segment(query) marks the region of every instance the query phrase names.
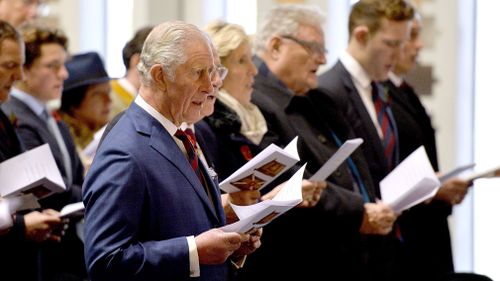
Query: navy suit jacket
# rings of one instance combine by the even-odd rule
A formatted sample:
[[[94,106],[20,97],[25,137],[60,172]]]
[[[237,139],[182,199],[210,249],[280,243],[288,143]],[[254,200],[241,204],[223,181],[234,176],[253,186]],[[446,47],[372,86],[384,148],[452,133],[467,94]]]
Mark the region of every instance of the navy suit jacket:
[[[86,207],[85,248],[87,267],[92,281],[107,280],[189,280],[189,254],[186,236],[197,235],[208,230],[225,224],[225,217],[220,201],[220,194],[218,188],[212,181],[208,180],[214,201],[215,209],[196,175],[182,152],[174,140],[160,123],[134,102],[111,130],[101,144],[90,170],[87,175],[83,189],[84,202]],[[227,280],[228,268],[227,262],[219,265],[200,265],[201,276],[198,280]],[[205,178],[210,179],[204,168]]]

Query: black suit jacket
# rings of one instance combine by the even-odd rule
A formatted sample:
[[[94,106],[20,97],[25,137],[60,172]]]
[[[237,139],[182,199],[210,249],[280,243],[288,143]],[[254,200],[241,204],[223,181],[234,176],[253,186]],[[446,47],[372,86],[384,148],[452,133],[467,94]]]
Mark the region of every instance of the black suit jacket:
[[[318,81],[319,87],[327,90],[322,91],[317,95],[311,96],[321,112],[329,112],[329,108],[331,104],[345,103],[343,114],[352,128],[357,137],[363,138],[364,142],[362,146],[363,153],[369,165],[369,170],[377,187],[379,183],[389,172],[383,148],[383,144],[380,138],[369,114],[366,109],[350,75],[341,62],[339,61],[330,69],[320,76]],[[379,190],[376,195],[380,197]]]
[[[248,257],[247,262],[240,277],[244,280],[256,280],[265,272],[268,280],[290,280],[299,278],[305,280],[363,280],[363,244],[359,231],[365,203],[359,193],[353,191],[353,184],[347,166],[343,165],[328,179],[329,183],[317,206],[307,209],[295,208],[282,216],[264,229],[263,242],[260,249]],[[307,178],[318,169],[338,148],[331,133],[333,129],[326,125],[323,120],[314,114],[314,109],[307,97],[295,97],[273,76],[263,69],[262,62],[256,57],[259,72],[255,78],[252,100],[260,109],[266,119],[269,131],[262,142],[262,146],[274,143],[282,147],[289,143],[295,136],[299,136],[298,148],[302,163],[307,162]],[[366,166],[358,165],[366,176],[368,187],[373,190]],[[345,138],[344,131],[338,130],[339,137]]]
[[[429,204],[420,204],[403,213],[399,220],[404,239],[404,246],[409,260],[408,264],[409,280],[434,280],[448,273],[453,271],[453,263],[450,236],[447,218],[451,213],[451,206],[443,202],[434,200]],[[403,87],[398,88],[391,82],[386,82],[385,85],[392,100],[391,104],[398,129],[400,143],[400,154],[403,159],[423,144],[435,170],[438,171],[437,155],[435,137],[435,132],[430,119],[413,88],[405,83]]]
[[[4,254],[0,255],[0,263],[2,266],[2,280],[35,280],[36,276],[36,269],[37,263],[36,254],[37,250],[35,246],[25,240],[24,232],[25,228],[23,214],[19,212],[16,216],[13,227],[5,234],[0,236],[0,247]],[[19,154],[22,152],[22,146],[8,117],[0,109],[0,125],[4,128],[0,132],[2,135],[0,145],[0,163]],[[22,263],[25,269],[21,271],[15,269]]]
[[[40,201],[42,208],[51,208],[57,210],[68,204],[82,201],[81,185],[83,184],[83,166],[80,160],[70,135],[68,127],[62,122],[57,122],[70,156],[73,178],[71,183],[67,181],[65,170],[63,166],[62,156],[56,140],[50,132],[45,122],[34,113],[28,106],[18,99],[11,96],[8,101],[2,104],[2,108],[8,116],[14,115],[17,120],[16,132],[24,146],[28,150],[39,146],[48,142],[62,176],[66,185],[66,191],[61,193],[55,194]],[[41,267],[42,280],[48,280],[57,276],[62,278],[68,274],[82,278],[86,276],[86,272],[83,259],[83,244],[76,234],[76,229],[74,224],[70,224],[70,228],[66,232],[61,242],[56,244],[52,243],[46,243],[38,245],[39,257],[39,264]]]
[[[315,107],[323,116],[327,116],[331,114],[331,108],[337,104],[343,108],[342,113],[353,130],[356,137],[362,138],[364,142],[361,148],[364,156],[368,163],[370,172],[376,188],[376,194],[379,199],[380,195],[379,183],[389,172],[383,148],[383,144],[358,92],[355,86],[351,76],[342,63],[339,60],[334,66],[319,77],[319,88],[322,91],[317,91],[310,96],[314,103]],[[400,241],[398,241],[394,233],[384,236],[370,237],[368,245],[369,249],[368,264],[373,280],[406,280],[407,276],[404,267],[406,262]]]

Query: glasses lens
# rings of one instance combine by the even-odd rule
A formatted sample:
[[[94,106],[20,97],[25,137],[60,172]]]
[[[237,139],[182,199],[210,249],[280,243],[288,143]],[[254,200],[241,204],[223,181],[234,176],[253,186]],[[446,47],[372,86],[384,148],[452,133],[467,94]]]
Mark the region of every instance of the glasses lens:
[[[219,75],[222,81],[223,80],[226,78],[226,77],[228,73],[228,69],[226,67],[222,66],[218,66],[217,69]]]

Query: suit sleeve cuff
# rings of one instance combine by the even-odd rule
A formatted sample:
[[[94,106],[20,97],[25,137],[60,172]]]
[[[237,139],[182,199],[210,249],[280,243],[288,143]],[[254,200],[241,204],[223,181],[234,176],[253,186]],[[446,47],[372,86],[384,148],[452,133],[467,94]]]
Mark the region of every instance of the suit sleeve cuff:
[[[196,243],[194,237],[195,236],[188,236],[187,239],[188,246],[189,250],[189,254],[190,272],[190,277],[200,277],[200,269],[199,260]]]

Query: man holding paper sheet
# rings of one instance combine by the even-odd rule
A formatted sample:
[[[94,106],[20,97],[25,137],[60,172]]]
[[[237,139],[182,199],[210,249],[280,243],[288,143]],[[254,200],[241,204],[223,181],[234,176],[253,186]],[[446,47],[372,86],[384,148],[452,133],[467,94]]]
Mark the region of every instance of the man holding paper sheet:
[[[451,275],[454,271],[450,234],[448,226],[448,218],[452,211],[452,206],[460,203],[467,193],[470,183],[455,176],[443,181],[434,198],[423,204],[418,205],[405,212],[400,218],[401,231],[404,238],[405,249],[408,253],[408,270],[411,274],[408,280],[426,280],[447,275]],[[434,171],[439,171],[435,133],[431,120],[414,89],[403,77],[416,66],[419,53],[423,46],[423,41],[421,37],[422,19],[417,12],[411,24],[410,39],[403,44],[403,51],[394,68],[389,74],[389,80],[384,83],[392,100],[394,116],[398,127],[398,133],[400,144],[400,155],[403,160],[420,146],[424,146]]]
[[[327,179],[328,186],[323,192],[319,202],[313,209],[293,209],[266,227],[262,247],[247,259],[243,280],[257,280],[262,272],[267,272],[266,278],[277,280],[297,279],[312,280],[338,279],[343,280],[363,280],[368,274],[364,262],[362,234],[386,234],[391,230],[395,215],[389,207],[382,203],[375,203],[375,192],[366,166],[359,154],[355,154],[352,158],[359,180],[359,187],[354,187],[355,180],[347,164],[343,165]],[[268,130],[273,133],[265,135],[260,146],[265,147],[272,142],[282,147],[299,134],[299,154],[302,162],[307,162],[306,170],[306,178],[319,169],[349,136],[349,131],[344,127],[332,128],[317,114],[308,97],[309,91],[317,86],[316,70],[326,62],[322,24],[324,18],[317,8],[303,5],[283,5],[275,8],[269,13],[257,34],[255,44],[256,54],[254,62],[258,70],[255,80],[252,100],[262,112],[267,122]],[[326,258],[322,258],[323,253],[328,253]]]
[[[217,74],[208,36],[193,25],[177,21],[169,21],[156,26],[151,32],[145,42],[138,67],[142,84],[136,99],[104,139],[87,176],[84,188],[84,201],[86,209],[85,245],[87,266],[92,280],[188,280],[194,276],[199,280],[228,280],[229,261],[233,254],[249,236],[233,232],[224,232],[218,228],[225,224],[225,216],[221,205],[218,187],[199,160],[189,139],[179,128],[183,122],[191,123],[199,118],[203,105],[214,91],[213,80]]]
[[[5,199],[0,198],[0,220],[5,219],[0,224],[8,228],[0,230],[0,246],[2,253],[0,260],[2,267],[1,279],[10,280],[35,280],[37,276],[37,248],[46,241],[58,241],[62,238],[55,230],[62,225],[57,211],[47,209],[42,211],[18,212],[12,216],[11,212],[14,212],[22,199],[17,198]],[[11,86],[14,82],[22,77],[22,66],[24,62],[24,43],[19,33],[8,23],[0,21],[0,105],[8,99]],[[24,150],[8,117],[0,109],[0,163],[19,154]],[[20,264],[25,265],[22,271],[17,270]]]

